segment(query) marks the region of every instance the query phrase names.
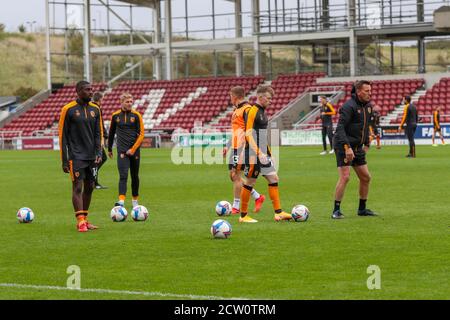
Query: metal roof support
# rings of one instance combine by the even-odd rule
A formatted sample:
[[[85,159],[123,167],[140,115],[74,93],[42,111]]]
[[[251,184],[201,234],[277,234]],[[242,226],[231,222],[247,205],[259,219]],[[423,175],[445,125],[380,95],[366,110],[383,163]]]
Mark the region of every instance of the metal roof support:
[[[418,41],[418,73],[425,73],[426,71],[425,51],[425,43],[424,38],[425,37],[421,36]]]
[[[46,24],[46,59],[47,85],[47,89],[50,90],[52,86],[51,81],[52,83],[51,76],[51,60],[50,49],[51,51],[50,44],[50,19],[49,4],[49,0],[46,0],[46,4],[45,8],[46,12],[45,18]]]
[[[172,80],[173,69],[172,66],[172,19],[171,0],[167,0],[166,2],[165,0],[165,37],[164,37],[166,60],[165,58],[166,72],[166,80]]]
[[[253,42],[254,58],[254,75],[261,75],[261,49],[259,37],[260,27],[260,11],[259,0],[252,0],[252,6],[253,28],[253,32],[254,38]]]
[[[154,44],[159,44],[161,41],[161,11],[160,2],[156,0],[153,10],[153,26],[154,30],[153,39],[152,39]],[[159,50],[155,50],[153,57],[153,78],[157,80],[162,80],[162,59],[161,54]]]
[[[357,63],[356,59],[357,47],[357,38],[355,34],[353,27],[350,31],[349,43],[350,57],[349,66],[350,64],[350,76],[355,76],[356,74],[356,69]]]
[[[91,31],[90,24],[90,0],[84,0],[84,26],[83,43],[84,63],[84,79],[89,82],[93,81],[92,80],[91,58],[90,49],[90,35]]]
[[[237,38],[241,38],[242,36],[242,18],[241,13],[242,9],[241,0],[235,0],[234,15],[235,13],[235,37]],[[243,72],[243,53],[242,48],[238,45],[236,45],[235,55],[236,75],[237,76],[242,76]]]

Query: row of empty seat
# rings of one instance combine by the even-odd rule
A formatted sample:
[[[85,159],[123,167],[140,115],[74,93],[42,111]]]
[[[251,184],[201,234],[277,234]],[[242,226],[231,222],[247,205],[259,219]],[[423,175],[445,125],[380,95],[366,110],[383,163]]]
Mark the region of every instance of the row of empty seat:
[[[230,107],[229,94],[230,88],[237,85],[243,86],[248,94],[264,81],[262,76],[249,76],[245,77],[199,78],[165,81],[123,81],[106,94],[103,101],[102,110],[106,125],[112,113],[120,108],[120,97],[122,93],[127,92],[133,94],[135,101],[134,107],[143,115],[145,130],[172,130],[176,128],[191,130],[196,122],[209,123],[216,118],[215,126],[220,127],[229,126],[232,111]],[[21,132],[23,136],[31,135],[34,131],[56,128],[62,106],[75,99],[76,95],[74,85],[69,85],[58,90],[47,99],[0,129],[6,137],[5,132]],[[317,79],[325,76],[325,73],[317,72],[291,75],[279,75],[272,83],[275,93],[271,106],[266,111],[269,117],[274,115],[311,87],[321,90],[331,86],[344,88],[345,93],[335,106],[337,111],[350,96],[353,82],[335,82],[317,83]],[[381,116],[391,113],[405,95],[412,95],[415,91],[424,86],[424,81],[420,79],[405,79],[401,80],[383,80],[372,82],[372,101],[381,107]],[[435,105],[440,104],[444,106],[443,114],[450,113],[450,84],[450,78],[443,78],[420,98],[417,104],[420,115],[430,115]],[[95,91],[103,91],[107,89],[106,84],[101,83],[93,85]],[[313,119],[312,123],[320,123],[320,118]],[[444,115],[442,122],[450,122]],[[400,116],[391,122],[400,122]],[[338,117],[334,116],[333,121],[337,121]],[[10,137],[18,133],[10,133]]]
[[[55,93],[51,94],[50,97],[22,115],[4,126],[1,130],[4,131],[9,131],[22,132],[22,135],[27,136],[31,135],[34,131],[47,129],[52,127],[54,123],[58,121],[62,107],[76,98],[75,89],[75,85],[69,85],[60,89]],[[106,84],[100,83],[102,84],[94,84],[92,88],[96,91],[104,91],[106,88]],[[6,134],[3,135],[6,137],[16,136],[17,133]]]
[[[372,86],[371,96],[373,104],[379,106],[381,116],[385,116],[392,112],[401,102],[404,96],[414,94],[414,92],[423,87],[424,83],[423,79],[405,79],[403,80],[383,80],[371,82]],[[345,87],[345,94],[335,105],[336,112],[351,96],[351,93],[353,82],[345,82],[341,83],[331,82],[321,83],[322,86],[341,86]],[[321,124],[320,116],[317,116],[313,121],[317,124]],[[338,120],[338,113],[332,119],[335,124]]]
[[[319,72],[311,72],[313,73],[308,73],[289,75],[279,75],[271,84],[272,88],[274,89],[275,93],[270,106],[266,109],[266,114],[270,117],[274,115],[300,95],[306,91],[310,87],[316,85],[316,79],[325,76],[325,73]],[[231,120],[232,110],[218,121],[217,127],[223,127],[229,125]]]
[[[422,122],[431,122],[433,110],[439,105],[441,106],[441,113],[440,122],[450,122],[450,116],[448,116],[450,113],[450,78],[443,78],[426,91],[425,95],[421,96],[416,104],[418,112],[422,119]],[[400,123],[402,118],[401,114],[395,119],[391,120],[391,123]]]

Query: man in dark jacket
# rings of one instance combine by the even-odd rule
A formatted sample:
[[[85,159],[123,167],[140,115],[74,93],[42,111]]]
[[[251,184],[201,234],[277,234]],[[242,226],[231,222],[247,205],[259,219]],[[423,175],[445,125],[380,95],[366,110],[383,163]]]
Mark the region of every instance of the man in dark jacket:
[[[335,192],[335,202],[332,217],[334,219],[342,219],[344,216],[339,208],[348,182],[350,177],[350,166],[352,166],[358,177],[360,182],[359,191],[360,195],[360,199],[358,211],[358,216],[376,216],[374,212],[366,208],[366,202],[368,197],[369,187],[371,176],[369,172],[365,156],[370,144],[370,137],[369,126],[372,113],[372,108],[369,103],[371,98],[371,83],[365,80],[356,82],[352,91],[352,96],[339,110],[339,118],[333,141],[337,162],[339,177]]]
[[[406,127],[405,132],[407,136],[409,144],[409,154],[405,157],[412,158],[416,158],[416,151],[414,137],[415,132],[417,128],[417,123],[419,122],[417,109],[416,109],[415,105],[411,103],[411,96],[405,96],[403,100],[405,106],[403,116],[401,123],[399,127],[399,131],[401,131],[404,124],[406,123]]]

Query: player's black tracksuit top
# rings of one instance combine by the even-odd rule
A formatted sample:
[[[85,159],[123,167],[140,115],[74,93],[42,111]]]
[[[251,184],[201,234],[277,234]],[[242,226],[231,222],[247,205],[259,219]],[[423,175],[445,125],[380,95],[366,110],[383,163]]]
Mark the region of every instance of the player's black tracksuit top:
[[[95,160],[96,156],[101,157],[102,153],[102,147],[101,138],[103,134],[103,126],[99,107],[90,102],[86,103],[78,99],[71,102],[62,108],[59,123],[59,138],[61,158],[63,165],[68,165],[68,160],[83,160],[88,161]]]
[[[144,126],[142,118],[139,112],[133,110],[129,111],[124,111],[121,109],[112,114],[108,140],[108,151],[111,152],[113,147],[114,137],[117,132],[117,153],[125,153],[131,149],[133,154],[134,154],[141,144],[144,138]]]
[[[108,133],[105,127],[104,123],[101,109],[100,105],[94,102],[91,103],[99,107],[101,119],[102,119],[103,127],[102,126],[103,130],[103,137],[104,139],[108,139]]]
[[[372,110],[372,116],[370,122],[370,126],[371,124],[372,128],[377,128],[380,124],[380,113],[377,111]]]
[[[321,110],[320,111],[326,114],[321,114],[320,119],[321,117],[322,122],[322,126],[325,127],[332,126],[332,116],[336,114],[335,111],[335,110],[331,104],[329,102],[325,104],[320,106]]]
[[[268,118],[263,107],[256,103],[252,107],[247,109],[244,113],[244,117],[246,136],[246,147],[245,147],[247,155],[250,149],[257,155],[261,152],[269,156],[271,156],[270,146],[268,144],[268,137],[267,132],[268,122]]]
[[[369,138],[369,123],[372,117],[372,108],[370,104],[361,102],[354,93],[350,99],[344,103],[344,104],[339,110],[339,118],[333,141],[333,145],[340,147],[350,147],[354,149],[363,145],[369,146],[370,143]]]
[[[404,110],[404,114],[400,125],[401,127],[406,121],[406,123],[408,127],[412,127],[417,126],[418,121],[419,122],[417,109],[413,103],[407,103],[405,106]]]

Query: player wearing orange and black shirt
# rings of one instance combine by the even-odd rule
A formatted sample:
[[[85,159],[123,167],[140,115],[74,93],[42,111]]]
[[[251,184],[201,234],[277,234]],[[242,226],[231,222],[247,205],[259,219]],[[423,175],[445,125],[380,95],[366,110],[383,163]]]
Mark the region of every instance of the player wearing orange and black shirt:
[[[440,120],[440,116],[441,106],[437,106],[433,112],[433,129],[432,142],[432,146],[437,146],[437,144],[435,144],[435,136],[438,132],[441,139],[442,145],[445,145],[445,142],[441,131]]]
[[[117,134],[117,162],[119,174],[119,200],[115,205],[124,206],[127,189],[128,173],[130,170],[132,193],[132,204],[133,208],[138,205],[139,191],[140,147],[144,138],[145,131],[142,117],[140,113],[132,109],[133,101],[132,95],[128,93],[121,94],[121,109],[112,114],[109,134],[108,139],[108,154],[111,159],[113,155],[112,150],[114,138]]]
[[[97,229],[97,227],[87,221],[87,217],[95,182],[95,177],[97,173],[97,166],[102,162],[102,146],[103,126],[99,108],[90,102],[92,95],[92,88],[89,82],[81,81],[76,84],[77,99],[71,102],[62,108],[59,123],[59,141],[63,172],[70,173],[72,181],[72,201],[77,221],[77,228],[79,232],[85,232],[89,230]]]
[[[271,153],[267,135],[268,119],[265,110],[271,103],[274,92],[270,86],[260,85],[257,89],[257,100],[255,104],[244,113],[246,145],[245,148],[245,168],[244,173],[246,177],[241,193],[241,216],[238,222],[254,223],[258,221],[248,216],[248,204],[251,192],[259,175],[262,174],[268,182],[269,190],[269,195],[271,199],[275,213],[274,218],[276,221],[292,219],[292,216],[282,210],[279,196],[278,183],[279,179],[271,157]]]
[[[235,108],[231,118],[232,136],[228,144],[224,149],[224,156],[231,146],[231,150],[228,165],[230,173],[230,178],[233,183],[234,200],[232,207],[232,214],[239,214],[240,210],[240,196],[243,183],[242,174],[244,167],[244,153],[243,153],[245,146],[245,129],[244,114],[251,106],[248,102],[244,100],[245,96],[245,91],[243,87],[239,86],[236,86],[230,89],[230,99],[232,104]],[[259,212],[265,199],[265,195],[261,195],[254,189],[252,189],[251,195],[255,200],[255,205],[254,212]]]
[[[320,99],[321,104],[320,109],[321,118],[322,124],[322,133],[323,151],[319,154],[324,155],[327,153],[326,137],[328,137],[330,145],[330,153],[334,153],[332,142],[333,136],[333,129],[332,116],[336,115],[336,111],[332,105],[325,96],[321,96]]]
[[[370,130],[370,142],[371,144],[373,138],[377,139],[376,140],[376,148],[379,149],[381,148],[380,133],[380,107],[377,105],[373,105],[371,106],[372,110],[369,128]]]

